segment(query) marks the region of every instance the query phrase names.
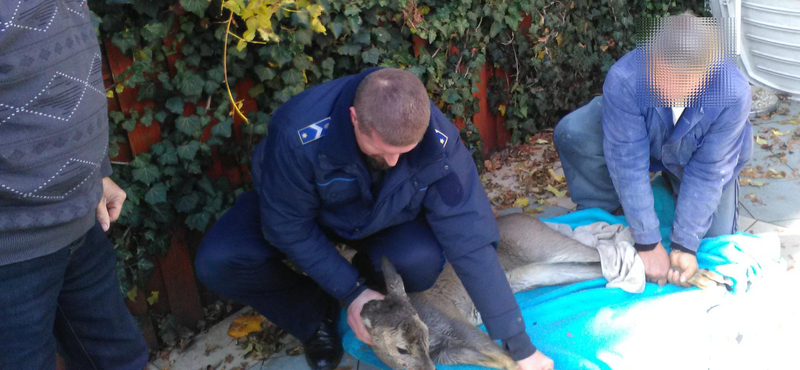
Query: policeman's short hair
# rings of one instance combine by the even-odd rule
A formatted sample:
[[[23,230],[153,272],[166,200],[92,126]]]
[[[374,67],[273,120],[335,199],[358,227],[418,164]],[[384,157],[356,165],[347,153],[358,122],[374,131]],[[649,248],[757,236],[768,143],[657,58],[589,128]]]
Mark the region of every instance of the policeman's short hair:
[[[369,136],[374,130],[384,142],[393,146],[407,146],[420,142],[427,129],[430,118],[430,103],[426,89],[418,77],[409,71],[391,68],[385,68],[369,74],[358,86],[355,98],[354,105],[358,119],[359,129]]]

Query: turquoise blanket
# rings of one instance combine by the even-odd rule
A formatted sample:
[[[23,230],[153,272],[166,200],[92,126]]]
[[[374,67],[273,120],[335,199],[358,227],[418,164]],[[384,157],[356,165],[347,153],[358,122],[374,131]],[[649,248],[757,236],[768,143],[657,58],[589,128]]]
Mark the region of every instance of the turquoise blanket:
[[[546,287],[516,294],[529,333],[539,349],[553,359],[557,369],[708,369],[709,357],[707,350],[713,329],[708,320],[709,309],[723,303],[725,296],[741,294],[747,290],[747,285],[757,277],[783,272],[787,269],[780,259],[780,244],[776,238],[762,238],[743,233],[704,240],[697,253],[699,266],[719,273],[733,280],[733,291],[686,289],[670,285],[662,287],[649,282],[642,294],[627,293],[617,288],[605,288],[606,279],[598,279],[562,286]],[[652,183],[665,246],[669,248],[668,236],[674,215],[674,200],[662,180],[658,179]],[[348,327],[343,310],[339,326],[345,350],[362,361],[383,369],[387,369],[368,347],[357,339]],[[569,224],[572,228],[600,221],[625,224],[624,217],[615,216],[598,209],[590,209],[544,220],[548,222]],[[484,369],[477,366],[451,366],[437,365],[438,369],[463,370]],[[681,356],[665,356],[664,347],[670,345],[681,352]]]

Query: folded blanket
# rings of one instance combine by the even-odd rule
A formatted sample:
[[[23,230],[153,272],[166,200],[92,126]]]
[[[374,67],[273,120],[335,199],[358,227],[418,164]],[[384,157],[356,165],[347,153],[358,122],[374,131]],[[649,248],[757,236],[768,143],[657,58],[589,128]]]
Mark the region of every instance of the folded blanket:
[[[588,225],[577,227],[573,230],[568,224],[563,224],[547,222],[545,224],[565,235],[585,245],[597,249],[600,256],[603,276],[608,282],[605,287],[614,288],[619,288],[631,293],[640,293],[644,291],[646,282],[644,263],[633,246],[634,240],[628,228],[621,224],[610,224],[600,221]]]
[[[561,370],[578,369],[708,369],[712,363],[708,350],[719,327],[712,324],[709,313],[713,307],[725,304],[728,298],[745,292],[749,283],[758,278],[785,272],[786,268],[780,259],[780,244],[776,237],[759,237],[741,233],[734,235],[704,240],[697,253],[700,268],[707,268],[730,278],[734,284],[731,293],[721,289],[702,290],[695,288],[686,289],[670,285],[662,287],[648,282],[643,292],[638,294],[630,293],[618,288],[609,288],[607,279],[598,279],[562,286],[543,287],[515,295],[523,314],[527,330],[537,347],[555,361],[556,368]],[[568,225],[573,229],[599,222],[625,225],[623,217],[618,217],[597,209],[581,211],[542,221]],[[656,210],[659,216],[665,247],[669,248],[668,236],[674,215],[673,199],[662,179],[653,182]],[[358,359],[383,369],[387,369],[368,347],[356,339],[346,322],[344,309],[339,326],[345,349]],[[456,366],[437,366],[438,369],[473,370],[481,367],[460,365]]]

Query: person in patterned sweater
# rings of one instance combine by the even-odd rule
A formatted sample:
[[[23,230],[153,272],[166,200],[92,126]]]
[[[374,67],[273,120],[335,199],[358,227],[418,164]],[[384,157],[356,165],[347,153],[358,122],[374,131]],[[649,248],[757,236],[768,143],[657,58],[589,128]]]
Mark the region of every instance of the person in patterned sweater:
[[[85,0],[0,0],[0,369],[55,369],[57,347],[69,369],[144,369],[148,358],[148,350],[140,332],[124,303],[116,272],[116,254],[105,233],[122,209],[126,194],[108,177],[112,172],[107,154],[108,142],[107,103],[102,83],[100,47],[91,23]]]

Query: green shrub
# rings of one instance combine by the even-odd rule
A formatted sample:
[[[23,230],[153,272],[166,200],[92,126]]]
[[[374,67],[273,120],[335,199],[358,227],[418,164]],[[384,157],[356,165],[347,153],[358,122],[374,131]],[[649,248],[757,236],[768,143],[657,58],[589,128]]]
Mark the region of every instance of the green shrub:
[[[617,58],[632,48],[633,15],[662,14],[688,7],[697,9],[697,2],[604,0],[598,1],[490,0],[352,0],[347,2],[324,0],[261,0],[273,12],[257,21],[246,21],[248,0],[230,0],[225,6],[218,0],[133,0],[127,4],[109,4],[100,0],[90,0],[89,6],[101,21],[98,33],[134,60],[117,91],[138,86],[138,100],[152,102],[152,107],[126,115],[120,112],[111,113],[111,157],[118,153],[118,144],[126,145],[128,131],[139,125],[161,124],[161,142],[126,165],[115,165],[114,179],[128,192],[128,201],[112,235],[118,247],[119,275],[124,293],[135,285],[143,285],[152,267],[151,258],[168,250],[171,231],[180,226],[203,232],[250,183],[231,184],[224,175],[214,182],[207,176],[215,152],[233,165],[248,164],[253,147],[266,132],[271,113],[289,98],[311,86],[377,65],[409,69],[424,81],[433,99],[451,119],[461,118],[466,126],[461,136],[480,164],[481,142],[471,118],[479,108],[474,93],[480,67],[485,63],[507,72],[507,79],[492,78],[489,99],[494,110],[504,112],[514,143],[549,126],[600,91],[604,74]],[[232,87],[249,78],[254,82],[248,93],[260,109],[250,112],[236,141],[222,61],[229,18],[233,20],[227,48],[227,77]],[[413,34],[427,41],[415,56]],[[180,49],[181,56],[170,70],[168,60]],[[520,27],[527,13],[531,18],[530,26]],[[209,138],[203,141],[203,130],[212,125]],[[235,96],[237,102],[247,97]]]

